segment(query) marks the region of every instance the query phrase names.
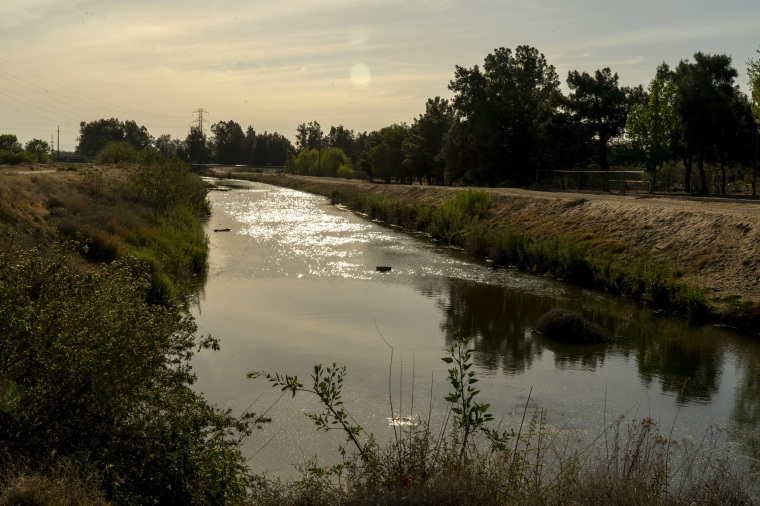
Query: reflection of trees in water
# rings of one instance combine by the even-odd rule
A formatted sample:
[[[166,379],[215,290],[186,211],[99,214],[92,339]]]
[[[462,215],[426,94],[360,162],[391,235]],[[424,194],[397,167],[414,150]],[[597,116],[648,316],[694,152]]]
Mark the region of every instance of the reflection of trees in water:
[[[689,326],[684,320],[661,317],[651,312],[609,297],[588,298],[585,292],[568,292],[553,296],[543,294],[539,295],[496,285],[482,284],[453,279],[437,293],[437,304],[444,316],[441,326],[447,343],[451,344],[454,331],[461,329],[473,336],[477,363],[486,369],[502,369],[508,373],[519,373],[529,369],[545,348],[553,353],[555,364],[559,369],[579,369],[594,370],[604,365],[607,354],[635,358],[642,382],[649,385],[656,380],[661,383],[663,392],[675,394],[679,403],[709,402],[718,390],[725,354],[725,343],[733,338],[728,333],[712,327]],[[533,334],[530,329],[541,314],[555,307],[562,307],[576,312],[613,332],[619,339],[612,345],[572,345],[555,342]]]
[[[642,308],[610,298],[569,291],[554,296],[532,294],[495,285],[472,283],[460,280],[450,280],[423,293],[437,300],[436,305],[444,313],[441,325],[447,344],[451,344],[454,331],[461,329],[475,337],[476,360],[479,366],[492,370],[502,370],[508,374],[518,374],[527,370],[539,359],[545,349],[552,353],[556,368],[594,370],[604,365],[608,354],[635,360],[641,382],[647,386],[659,381],[663,392],[675,394],[678,403],[709,403],[718,392],[723,371],[728,375],[741,375],[731,419],[732,435],[752,460],[753,471],[760,472],[760,344],[713,327],[690,325],[682,320],[663,317]],[[555,307],[569,309],[612,331],[617,338],[616,343],[578,346],[559,343],[530,332],[530,328],[541,314]],[[734,355],[740,363],[735,370]]]
[[[755,346],[755,353],[747,353],[742,355],[742,362],[739,368],[744,375],[737,389],[734,407],[730,417],[732,431],[740,440],[741,446],[750,458],[750,465],[754,473],[760,472],[760,365],[758,361],[758,350]]]
[[[709,402],[718,390],[726,352],[725,347],[727,336],[713,327],[689,327],[681,320],[645,318],[644,324],[631,326],[629,335],[630,345],[635,351],[639,374],[644,384],[649,385],[656,379],[660,381],[663,392],[675,393],[678,403]]]
[[[460,329],[473,336],[477,363],[484,368],[493,369],[503,368],[506,372],[513,373],[526,371],[541,353],[541,347],[532,339],[528,329],[535,321],[539,315],[555,306],[556,302],[552,299],[519,292],[506,290],[502,287],[451,280],[448,296],[439,299],[437,305],[442,310],[444,317],[441,328],[444,333],[447,344],[451,343],[454,332]]]

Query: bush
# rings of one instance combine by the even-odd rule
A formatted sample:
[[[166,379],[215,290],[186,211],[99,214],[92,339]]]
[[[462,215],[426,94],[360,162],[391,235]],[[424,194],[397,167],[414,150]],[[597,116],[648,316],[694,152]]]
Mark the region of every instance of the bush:
[[[95,157],[95,163],[100,164],[113,164],[123,162],[137,163],[142,156],[142,154],[128,143],[124,141],[109,141]]]
[[[466,236],[485,213],[491,204],[490,196],[487,192],[476,190],[459,191],[453,196],[448,198],[439,206],[432,211],[428,230],[432,235],[455,245],[464,246]]]
[[[19,164],[32,164],[36,162],[36,157],[32,154],[25,151],[16,151],[0,150],[0,164],[16,165]]]
[[[71,459],[102,474],[104,487],[109,497],[124,503],[218,504],[245,495],[248,474],[238,444],[254,427],[253,414],[239,419],[209,406],[204,399],[189,388],[195,379],[189,368],[194,349],[219,347],[211,337],[197,338],[195,321],[178,309],[151,304],[146,301],[150,284],[144,269],[134,262],[114,263],[83,273],[69,269],[61,250],[44,259],[38,253],[7,249],[0,254],[0,447],[9,457],[8,462],[28,461],[34,464],[32,471],[44,472],[50,456]]]

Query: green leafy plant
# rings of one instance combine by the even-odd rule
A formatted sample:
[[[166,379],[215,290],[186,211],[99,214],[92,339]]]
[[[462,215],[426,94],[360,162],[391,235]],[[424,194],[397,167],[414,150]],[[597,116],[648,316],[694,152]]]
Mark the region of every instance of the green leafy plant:
[[[0,475],[8,463],[29,462],[30,472],[44,473],[65,458],[101,474],[106,497],[122,503],[219,504],[244,498],[250,476],[240,449],[240,442],[265,420],[249,412],[239,417],[210,406],[191,386],[195,379],[190,363],[195,350],[219,348],[215,338],[196,336],[197,328],[192,318],[176,306],[161,306],[147,302],[150,285],[143,265],[130,259],[83,271],[70,268],[66,251],[56,250],[44,255],[3,246],[0,250]]]
[[[485,425],[493,420],[493,415],[488,412],[491,404],[475,401],[480,392],[474,385],[479,381],[475,371],[471,370],[473,365],[471,359],[473,350],[468,346],[470,338],[459,330],[455,333],[454,344],[447,350],[448,356],[442,357],[443,362],[453,367],[448,369],[448,380],[453,390],[445,397],[446,401],[452,404],[452,411],[454,415],[454,427],[459,433],[460,457],[465,457],[469,438],[480,431],[490,440],[494,449],[503,449],[506,443],[513,434],[506,432],[501,432],[490,428]]]
[[[308,417],[314,422],[318,430],[326,431],[337,430],[343,431],[347,437],[347,441],[352,443],[364,461],[368,461],[370,457],[370,443],[361,443],[360,439],[364,431],[362,426],[356,424],[343,405],[342,396],[343,382],[346,370],[345,366],[338,367],[335,363],[325,368],[320,364],[314,365],[314,372],[311,377],[312,381],[312,387],[306,387],[299,381],[297,376],[263,373],[264,377],[275,387],[280,387],[282,391],[290,391],[293,397],[299,392],[315,394],[326,408],[322,413],[307,413]],[[346,458],[346,449],[341,445],[339,451],[342,457]],[[254,378],[260,375],[256,372],[250,372],[247,377]]]

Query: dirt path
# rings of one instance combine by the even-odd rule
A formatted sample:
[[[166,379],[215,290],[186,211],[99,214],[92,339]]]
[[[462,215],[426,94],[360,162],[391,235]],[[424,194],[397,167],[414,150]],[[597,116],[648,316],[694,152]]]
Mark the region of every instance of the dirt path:
[[[760,303],[760,202],[707,198],[547,192],[502,188],[486,190],[494,195],[493,211],[488,219],[495,224],[518,224],[538,235],[567,234],[580,238],[592,246],[604,245],[605,249],[613,248],[622,261],[643,257],[670,265],[682,272],[685,279],[697,286],[710,290],[715,298],[735,297]],[[312,184],[317,184],[328,192],[349,186],[370,194],[385,195],[416,202],[439,203],[461,188],[411,185],[394,185],[374,184],[362,181],[321,178],[304,178]],[[272,178],[302,178],[298,176],[272,176]]]

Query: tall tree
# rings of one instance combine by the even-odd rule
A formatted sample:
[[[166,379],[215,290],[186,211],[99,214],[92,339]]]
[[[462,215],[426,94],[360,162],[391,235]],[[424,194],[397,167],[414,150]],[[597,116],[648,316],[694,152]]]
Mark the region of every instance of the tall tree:
[[[225,122],[217,122],[210,127],[213,134],[212,145],[214,149],[214,158],[217,163],[228,164],[238,164],[247,163],[245,148],[245,135],[240,125],[232,120]]]
[[[674,81],[666,81],[660,77],[656,77],[650,84],[648,90],[648,99],[646,103],[633,105],[627,118],[626,131],[635,152],[639,154],[651,178],[651,192],[654,193],[657,173],[663,163],[672,157],[671,144],[671,139],[676,127],[675,100],[676,87]]]
[[[0,150],[14,152],[22,151],[22,147],[18,140],[17,136],[13,134],[2,134],[0,137]]]
[[[156,150],[160,153],[165,156],[170,156],[178,152],[183,142],[179,139],[173,139],[170,134],[162,134],[155,139],[153,145]]]
[[[476,65],[471,70],[457,66],[454,78],[448,86],[454,93],[453,104],[456,111],[457,122],[449,140],[447,159],[456,163],[455,173],[468,175],[477,183],[496,184],[506,182],[519,185],[530,181],[539,165],[541,146],[539,125],[554,114],[559,96],[559,82],[554,67],[548,64],[543,54],[528,46],[518,46],[515,51],[505,48],[499,48],[485,58],[482,72]],[[452,145],[458,150],[468,150],[473,156],[452,158]]]
[[[189,132],[183,144],[183,158],[190,162],[197,163],[208,163],[211,159],[211,150],[205,133],[200,127],[191,127]]]
[[[441,184],[445,183],[445,157],[442,151],[444,142],[444,138],[454,122],[454,110],[448,100],[437,98],[427,100],[425,113],[415,119],[410,129],[408,137],[402,147],[404,158],[404,163],[411,171],[413,176],[421,182],[423,178],[430,184],[434,183]]]
[[[585,72],[572,71],[568,73],[567,83],[571,91],[565,103],[576,125],[584,131],[590,148],[590,158],[599,165],[600,170],[608,172],[610,167],[609,156],[612,141],[622,135],[626,122],[631,97],[635,92],[631,89],[619,86],[619,76],[607,67],[595,72],[593,76]]]
[[[93,156],[103,149],[108,142],[126,142],[135,149],[142,151],[148,148],[153,141],[145,126],[139,126],[132,120],[123,122],[115,118],[97,120],[89,123],[82,121],[80,125],[80,134],[77,139],[78,143],[75,151],[79,154],[87,156]]]
[[[49,160],[49,156],[51,151],[50,145],[46,141],[38,139],[33,139],[25,143],[24,150],[33,155],[38,162],[44,162]]]
[[[394,124],[380,130],[378,134],[378,143],[369,150],[369,159],[371,166],[371,174],[375,177],[383,179],[387,184],[393,180],[412,183],[411,173],[405,170],[403,164],[404,157],[402,150],[402,146],[409,134],[409,130],[407,126],[403,124]]]
[[[350,157],[353,163],[357,162],[359,153],[356,148],[355,136],[353,130],[346,129],[342,124],[336,127],[332,125],[327,136],[327,147],[333,148],[337,148],[343,151],[346,155]]]
[[[676,132],[677,148],[683,159],[686,170],[685,188],[689,192],[691,188],[691,168],[696,160],[700,181],[700,192],[706,194],[709,190],[705,169],[705,163],[719,160],[727,139],[731,137],[729,130],[736,126],[731,119],[734,115],[733,111],[739,92],[738,87],[733,84],[738,74],[731,64],[731,57],[725,54],[710,55],[699,52],[694,54],[694,63],[683,59],[676,68],[674,77],[677,89],[675,102],[678,119],[678,127]]]
[[[749,59],[747,63],[748,66],[747,71],[749,78],[750,95],[751,97],[753,114],[757,123],[759,132],[760,130],[760,58],[758,59]],[[758,54],[760,54],[760,50],[756,50]]]
[[[320,125],[317,121],[311,121],[308,125],[303,123],[297,126],[297,143],[296,147],[299,152],[305,149],[321,149],[324,141],[324,134]]]
[[[754,144],[754,158],[752,184],[753,195],[757,194],[756,180],[760,175],[760,59],[749,59],[747,63],[748,67],[747,71],[749,78],[750,93],[752,104],[752,110],[756,126]],[[760,50],[757,50],[758,54],[760,54]]]

